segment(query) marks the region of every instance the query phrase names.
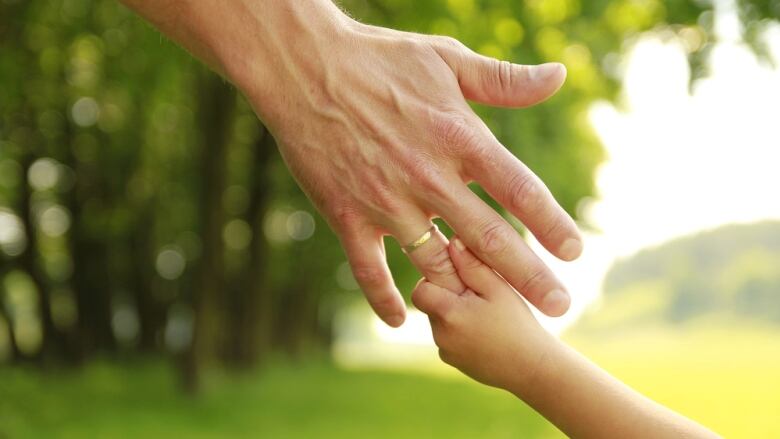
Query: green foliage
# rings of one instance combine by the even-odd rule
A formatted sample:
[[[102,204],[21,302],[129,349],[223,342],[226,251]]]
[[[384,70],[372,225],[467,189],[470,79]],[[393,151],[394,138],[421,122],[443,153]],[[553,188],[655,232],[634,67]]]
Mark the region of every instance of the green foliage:
[[[747,22],[756,20],[769,19],[780,19],[780,1],[776,0],[740,0],[739,3],[740,8],[743,15],[743,20]]]

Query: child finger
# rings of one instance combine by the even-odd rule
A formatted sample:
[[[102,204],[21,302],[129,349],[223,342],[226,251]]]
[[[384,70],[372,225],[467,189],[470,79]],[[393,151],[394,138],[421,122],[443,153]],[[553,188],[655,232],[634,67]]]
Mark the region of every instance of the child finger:
[[[481,296],[486,297],[508,287],[507,283],[491,268],[485,264],[472,253],[463,243],[458,236],[452,238],[449,249],[451,258],[455,266],[462,281],[471,289]]]
[[[457,293],[448,290],[440,287],[430,282],[424,278],[419,281],[412,294],[412,301],[416,308],[428,315],[439,318],[444,318],[451,311],[454,301],[457,297]]]

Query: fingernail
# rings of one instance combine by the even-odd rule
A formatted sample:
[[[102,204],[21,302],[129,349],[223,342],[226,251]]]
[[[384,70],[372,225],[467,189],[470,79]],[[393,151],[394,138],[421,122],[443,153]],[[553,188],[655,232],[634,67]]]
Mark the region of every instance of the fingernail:
[[[465,246],[461,240],[457,237],[456,236],[453,240],[453,243],[457,250],[462,252],[463,251],[465,250]]]
[[[405,320],[403,315],[401,314],[394,314],[389,316],[385,319],[386,323],[392,327],[396,328],[401,326]]]
[[[576,259],[582,254],[583,248],[583,242],[579,239],[573,238],[569,238],[560,246],[559,250],[559,254],[562,259],[567,261],[571,261]]]
[[[541,81],[546,80],[550,78],[554,75],[557,75],[562,67],[562,65],[558,63],[547,63],[538,65],[531,69],[530,74],[532,81]]]
[[[568,310],[570,302],[570,298],[569,294],[562,290],[558,289],[554,289],[545,296],[542,302],[542,309],[544,313],[555,317],[563,315]]]

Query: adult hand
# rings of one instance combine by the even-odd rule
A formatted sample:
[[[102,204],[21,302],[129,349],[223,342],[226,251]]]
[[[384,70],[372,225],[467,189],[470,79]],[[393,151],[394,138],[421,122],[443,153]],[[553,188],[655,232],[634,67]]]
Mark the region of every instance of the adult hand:
[[[465,184],[476,180],[503,206],[519,218],[550,252],[567,261],[576,258],[583,248],[574,222],[555,201],[546,187],[529,169],[502,146],[465,100],[498,106],[525,107],[543,101],[557,91],[565,79],[565,68],[559,64],[524,66],[482,57],[451,38],[414,34],[360,24],[346,16],[328,0],[237,0],[226,3],[215,0],[166,0],[162,6],[152,0],[124,0],[227,77],[243,91],[276,139],[292,173],[341,239],[356,278],[377,314],[393,327],[403,323],[406,309],[386,263],[382,235],[392,235],[403,245],[416,241],[431,225],[431,217],[442,217],[473,251],[545,314],[560,315],[569,307],[569,297],[561,283],[499,214],[478,198]],[[456,292],[464,289],[447,254],[447,239],[438,232],[427,243],[410,253],[410,259],[431,282]]]

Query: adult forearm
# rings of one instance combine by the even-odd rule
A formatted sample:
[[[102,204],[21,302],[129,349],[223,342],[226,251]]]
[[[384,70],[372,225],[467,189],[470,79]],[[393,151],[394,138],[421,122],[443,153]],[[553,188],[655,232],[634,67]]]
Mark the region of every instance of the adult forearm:
[[[325,42],[353,22],[329,0],[232,0],[228,2],[217,0],[121,0],[125,4],[150,22],[162,32],[247,93],[259,96],[271,93],[274,89],[291,57],[301,58],[308,51],[312,57],[317,54],[310,47],[316,41]]]
[[[700,425],[645,397],[624,384],[563,343],[555,341],[549,349],[532,384],[522,388],[514,389],[514,393],[552,422],[568,435],[575,438],[626,437],[641,438],[714,438],[718,436]]]

